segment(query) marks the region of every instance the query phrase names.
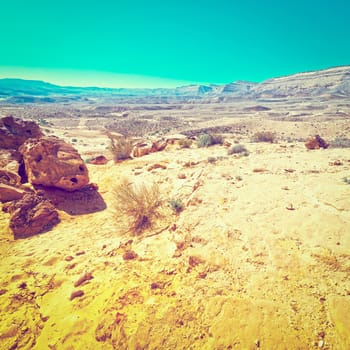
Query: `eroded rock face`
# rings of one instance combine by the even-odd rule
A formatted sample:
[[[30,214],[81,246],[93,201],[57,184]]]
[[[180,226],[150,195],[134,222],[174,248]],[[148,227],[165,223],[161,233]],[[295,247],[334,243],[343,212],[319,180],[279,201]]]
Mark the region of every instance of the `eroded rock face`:
[[[133,150],[133,157],[141,157],[150,153],[162,151],[165,149],[168,143],[166,140],[156,140],[158,141],[141,143],[136,145],[135,146]]]
[[[20,188],[2,183],[0,183],[0,202],[4,203],[7,202],[17,200],[22,198],[27,192],[24,190]]]
[[[13,172],[18,173],[19,171],[20,164],[22,157],[20,153],[18,151],[9,149],[0,149],[0,168],[3,169],[9,170]]]
[[[35,194],[25,194],[22,199],[8,203],[3,206],[3,211],[4,211],[10,214],[10,228],[13,232],[15,239],[28,237],[49,230],[59,222],[59,218],[58,213],[54,206],[50,202]]]
[[[74,191],[82,188],[89,183],[89,179],[87,167],[77,151],[71,145],[56,137],[51,136],[49,137],[43,137],[39,139],[28,139],[20,148],[29,182],[35,185],[51,186],[63,189],[67,191]]]
[[[0,167],[0,184],[4,184],[17,187],[21,186],[21,180],[20,176],[16,173],[5,169],[1,169]]]
[[[39,126],[34,122],[30,121],[26,121],[10,116],[8,116],[0,119],[0,148],[7,149],[13,149],[15,150],[23,144],[27,139],[32,138],[38,138],[43,136]]]
[[[146,155],[152,152],[152,143],[150,142],[146,142],[144,143],[138,144],[134,147],[133,152],[133,157],[141,157]]]

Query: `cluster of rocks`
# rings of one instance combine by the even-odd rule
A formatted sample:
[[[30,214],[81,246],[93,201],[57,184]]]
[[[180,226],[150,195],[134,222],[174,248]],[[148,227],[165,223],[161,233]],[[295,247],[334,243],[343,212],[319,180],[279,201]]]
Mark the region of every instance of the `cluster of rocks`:
[[[318,135],[314,135],[316,136],[309,138],[305,144],[305,145],[307,149],[312,150],[323,148],[325,149],[329,147],[329,144],[322,138]]]
[[[167,146],[168,143],[167,140],[158,140],[158,141],[151,142],[153,141],[139,143],[135,145],[135,146],[132,153],[133,157],[141,157],[151,153],[163,151]]]
[[[55,136],[44,136],[40,128],[35,122],[22,120],[9,116],[0,119],[0,200],[3,204],[3,211],[10,213],[10,226],[15,238],[22,238],[46,231],[51,228],[59,222],[59,216],[54,204],[42,195],[42,191],[37,191],[35,186],[60,189],[68,193],[85,188],[89,183],[88,169],[77,151],[69,144]]]

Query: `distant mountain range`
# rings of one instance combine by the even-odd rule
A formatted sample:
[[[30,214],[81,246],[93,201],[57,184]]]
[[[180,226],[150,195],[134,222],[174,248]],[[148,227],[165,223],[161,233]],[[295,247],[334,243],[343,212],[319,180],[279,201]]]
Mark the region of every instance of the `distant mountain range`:
[[[219,100],[234,98],[277,98],[300,97],[312,97],[321,96],[345,98],[350,97],[350,66],[341,66],[322,70],[306,72],[271,79],[258,83],[243,81],[238,81],[222,85],[208,84],[210,85],[191,85],[178,87],[173,89],[167,88],[152,88],[148,89],[83,87],[60,86],[41,81],[35,80],[11,79],[12,78],[0,79],[0,97],[3,102],[10,103],[31,103],[36,102],[47,103],[68,100],[78,100],[95,96],[136,96],[140,97],[155,96],[162,96],[186,98],[219,98]]]

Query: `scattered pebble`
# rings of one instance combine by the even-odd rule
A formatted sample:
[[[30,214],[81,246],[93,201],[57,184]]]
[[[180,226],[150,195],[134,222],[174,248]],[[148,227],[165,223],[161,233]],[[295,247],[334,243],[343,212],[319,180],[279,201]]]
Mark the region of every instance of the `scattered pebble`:
[[[126,260],[132,260],[137,258],[137,254],[132,250],[130,250],[126,251],[123,255],[123,259]]]
[[[163,169],[163,170],[167,168],[166,166],[162,164],[157,163],[155,164],[150,165],[147,169],[149,171],[151,171],[155,169]]]
[[[322,331],[318,333],[318,336],[323,339],[324,339],[325,335],[325,333],[326,332]]]
[[[6,293],[8,291],[5,289],[1,289],[0,291],[0,295],[2,295]]]
[[[293,211],[296,209],[293,207],[293,204],[291,204],[285,208],[288,210]]]
[[[198,275],[198,277],[202,279],[206,278],[207,274],[206,272],[200,272]]]
[[[65,261],[69,261],[68,262],[74,259],[74,257],[72,256],[67,256],[66,258],[65,256]]]
[[[85,254],[85,251],[80,251],[76,253],[76,256],[79,256]]]
[[[27,288],[27,283],[26,282],[22,282],[18,287],[18,288],[23,289]]]
[[[151,283],[151,284],[150,288],[154,290],[155,289],[162,289],[162,285],[160,283],[155,282]]]
[[[189,259],[189,265],[192,267],[194,267],[204,262],[201,258],[194,256],[190,256]]]
[[[325,343],[323,339],[321,339],[318,343],[318,347],[321,348],[323,348]]]
[[[93,277],[91,273],[92,272],[88,272],[83,275],[74,283],[74,287],[77,287],[84,283],[86,281],[93,279]]]
[[[80,297],[84,295],[84,291],[80,290],[79,290],[72,292],[72,293],[70,297],[70,300],[72,300],[78,297]]]

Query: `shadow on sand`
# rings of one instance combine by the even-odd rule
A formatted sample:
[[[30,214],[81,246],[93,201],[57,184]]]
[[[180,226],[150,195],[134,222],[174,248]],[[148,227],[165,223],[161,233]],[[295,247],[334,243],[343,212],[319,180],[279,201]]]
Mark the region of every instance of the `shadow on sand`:
[[[56,208],[65,212],[71,215],[78,215],[94,213],[106,209],[106,204],[102,197],[99,193],[95,184],[91,184],[82,189],[72,192],[68,192],[57,188],[49,187],[36,186],[36,190],[45,198],[51,201]]]

